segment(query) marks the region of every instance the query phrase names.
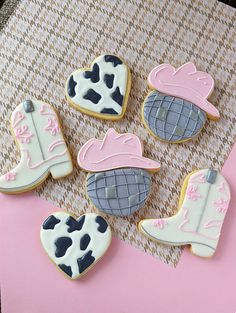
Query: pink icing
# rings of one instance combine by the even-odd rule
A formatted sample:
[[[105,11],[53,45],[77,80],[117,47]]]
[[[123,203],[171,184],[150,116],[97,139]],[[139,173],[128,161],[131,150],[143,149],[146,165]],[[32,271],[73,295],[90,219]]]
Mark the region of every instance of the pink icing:
[[[4,177],[6,181],[12,181],[16,180],[16,173],[10,172],[9,172],[5,174]]]
[[[15,135],[18,140],[22,143],[25,144],[29,144],[31,141],[32,136],[33,136],[31,132],[28,130],[28,126],[26,125],[22,125],[21,127],[15,128]]]
[[[188,199],[190,199],[194,201],[197,201],[200,197],[201,199],[201,196],[199,192],[198,191],[198,187],[195,185],[189,185],[189,186],[186,191],[186,195]]]
[[[42,104],[39,112],[40,112],[41,115],[49,115],[54,116],[56,115],[54,111],[52,109],[47,111],[48,105]]]
[[[132,167],[153,170],[157,171],[160,167],[160,164],[155,161],[149,159],[142,156],[143,152],[143,148],[142,144],[140,140],[136,135],[127,133],[123,134],[118,134],[115,130],[111,128],[107,132],[103,140],[92,139],[83,145],[78,154],[78,158],[77,158],[79,166],[84,169],[91,172],[96,172],[118,168],[128,167]]]
[[[13,112],[12,119],[12,127],[15,128],[25,117],[25,115],[18,111],[17,110],[14,114]]]
[[[222,182],[221,183],[218,187],[218,191],[228,198],[230,198],[230,190],[227,184],[228,183]]]
[[[154,68],[150,73],[148,77],[148,82],[151,87],[161,92],[174,96],[182,98],[193,103],[203,110],[208,114],[213,117],[218,119],[220,116],[219,112],[214,105],[210,103],[207,99],[211,94],[213,90],[214,86],[214,81],[210,75],[204,72],[198,71],[193,63],[190,62],[183,65],[177,69],[168,64],[162,64]]]
[[[64,145],[65,144],[64,140],[58,139],[60,140],[57,140],[50,144],[48,148],[48,152],[52,152],[57,146]]]
[[[192,234],[197,235],[198,235],[207,239],[212,240],[218,240],[220,236],[220,233],[215,237],[208,236],[204,234],[194,231],[188,230],[185,229],[185,225],[188,224],[189,220],[188,215],[189,211],[188,209],[184,209],[184,213],[183,218],[184,218],[182,222],[178,227],[179,230],[183,232]]]
[[[164,227],[164,226],[168,224],[166,220],[162,219],[155,219],[153,223],[156,228],[163,229]]]
[[[220,182],[222,183],[218,186],[218,191],[223,192],[221,193],[225,193],[226,189],[225,187],[225,183],[224,182]]]
[[[190,179],[191,182],[194,183],[204,183],[206,182],[206,178],[204,174],[198,173],[200,174],[193,174],[191,178]]]
[[[21,150],[25,152],[26,152],[27,162],[27,166],[29,169],[33,169],[37,168],[46,163],[58,157],[60,157],[66,154],[67,150],[67,147],[65,150],[60,153],[55,154],[52,156],[33,165],[31,163],[31,157],[28,150]]]
[[[60,129],[56,118],[48,118],[48,123],[44,129],[44,130],[49,131],[50,131],[53,136],[60,132]]]
[[[220,213],[226,213],[227,210],[229,205],[229,201],[222,198],[218,199],[218,200],[214,202],[214,206],[216,207],[216,211]]]
[[[222,225],[222,221],[218,220],[210,220],[204,224],[204,228],[208,229],[209,228],[220,227]]]

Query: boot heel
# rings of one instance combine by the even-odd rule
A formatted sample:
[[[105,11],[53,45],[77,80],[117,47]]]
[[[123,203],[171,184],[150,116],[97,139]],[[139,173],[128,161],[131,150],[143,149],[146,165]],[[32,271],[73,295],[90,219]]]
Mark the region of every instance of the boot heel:
[[[71,174],[73,170],[73,166],[71,161],[69,159],[68,161],[51,166],[49,170],[53,178],[56,179],[62,178]]]
[[[196,243],[192,244],[191,245],[191,252],[196,255],[202,257],[210,257],[214,254],[215,250],[215,248],[207,246],[203,244],[199,244]]]

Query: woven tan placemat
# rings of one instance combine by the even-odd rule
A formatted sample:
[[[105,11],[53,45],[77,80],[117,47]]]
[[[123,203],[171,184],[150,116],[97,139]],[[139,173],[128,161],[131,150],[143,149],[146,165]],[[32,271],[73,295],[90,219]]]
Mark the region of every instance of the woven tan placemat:
[[[82,144],[92,137],[102,138],[109,127],[113,127],[120,132],[134,132],[144,141],[145,155],[162,163],[162,170],[153,176],[153,189],[145,207],[131,217],[123,218],[107,216],[115,234],[120,238],[172,265],[176,265],[181,253],[179,248],[167,247],[151,242],[137,232],[137,222],[144,217],[152,217],[169,216],[176,212],[180,189],[185,175],[194,169],[207,166],[220,169],[228,155],[236,138],[236,93],[235,68],[236,10],[218,2],[206,0],[185,1],[108,0],[104,1],[84,0],[69,0],[27,1],[20,3],[0,35],[0,170],[2,174],[10,169],[20,158],[11,136],[9,126],[10,115],[15,106],[27,98],[35,98],[50,103],[58,109],[63,125],[66,138],[75,163],[74,174],[67,178],[55,181],[50,178],[40,187],[35,190],[37,194],[59,206],[77,214],[95,210],[85,196],[85,184],[86,174],[80,170],[76,164],[77,153]],[[152,68],[162,62],[169,63],[176,67],[188,61],[194,62],[198,69],[209,73],[215,78],[215,88],[211,100],[221,112],[221,120],[217,122],[212,121],[208,122],[203,132],[194,140],[185,144],[173,145],[159,142],[150,135],[141,122],[141,104],[148,91],[146,80],[148,74]],[[132,70],[132,89],[125,118],[118,122],[102,121],[83,115],[67,105],[64,95],[64,86],[66,78],[76,68],[89,65],[95,57],[103,53],[114,53],[124,58]]]

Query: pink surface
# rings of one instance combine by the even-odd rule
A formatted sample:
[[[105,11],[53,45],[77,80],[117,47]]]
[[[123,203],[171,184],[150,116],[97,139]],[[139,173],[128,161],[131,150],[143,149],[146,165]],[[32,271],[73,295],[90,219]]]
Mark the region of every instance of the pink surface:
[[[204,72],[198,71],[193,63],[189,62],[176,69],[168,64],[162,64],[154,68],[150,73],[148,77],[148,82],[151,87],[161,92],[174,96],[182,98],[191,102],[195,104],[211,116],[217,118],[221,117],[218,111],[207,99],[211,94],[214,88],[214,81],[210,75]]]
[[[194,256],[185,250],[177,268],[172,268],[119,240],[114,238],[110,249],[104,257],[88,274],[78,281],[69,281],[58,271],[45,254],[39,242],[39,232],[40,224],[54,209],[52,205],[30,194],[18,196],[0,196],[1,203],[0,216],[0,245],[1,249],[0,270],[1,295],[2,299],[3,313],[68,313],[72,312],[89,313],[144,313],[236,313],[236,305],[235,288],[236,284],[236,250],[235,246],[236,236],[236,175],[236,145],[223,169],[223,173],[232,187],[232,201],[226,216],[218,249],[213,259],[206,260]]]
[[[143,152],[143,146],[140,140],[136,135],[129,133],[120,134],[116,132],[113,128],[109,128],[103,140],[91,139],[81,147],[80,151],[79,151],[77,160],[80,167],[90,172],[95,172],[104,171],[117,168],[131,167],[147,169],[152,170],[158,170],[161,165],[157,162],[142,156]]]

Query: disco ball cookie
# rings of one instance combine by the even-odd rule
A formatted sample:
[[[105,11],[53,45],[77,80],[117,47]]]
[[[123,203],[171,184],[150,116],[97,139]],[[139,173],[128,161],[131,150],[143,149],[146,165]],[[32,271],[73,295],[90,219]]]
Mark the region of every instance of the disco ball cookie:
[[[177,214],[170,217],[158,219],[144,219],[139,224],[139,229],[144,235],[153,240],[164,244],[177,246],[186,245],[190,245],[192,253],[202,257],[211,257],[214,253],[217,247],[221,232],[222,225],[230,202],[230,189],[228,184],[224,177],[215,170],[207,169],[203,169],[190,173],[185,180],[181,192],[179,203],[179,210]]]
[[[143,105],[142,115],[144,123],[152,135],[160,140],[172,143],[180,143],[191,139],[201,131],[205,123],[207,118],[214,120],[218,120],[220,115],[217,109],[207,99],[212,93],[214,86],[214,82],[211,76],[206,73],[198,71],[193,63],[189,62],[176,69],[168,64],[162,64],[154,68],[150,73],[148,77],[149,88],[154,89],[146,98]]]
[[[101,55],[93,61],[91,68],[82,68],[77,70],[70,75],[66,83],[66,97],[70,105],[81,112],[98,118],[110,120],[117,120],[122,118],[126,110],[127,103],[131,85],[131,76],[129,68],[119,57],[112,55]]]
[[[11,116],[11,128],[15,141],[20,149],[21,157],[20,162],[12,169],[0,177],[0,192],[12,194],[24,192],[32,189],[40,184],[51,174],[54,179],[58,179],[67,176],[72,172],[73,168],[71,157],[64,139],[61,126],[55,109],[49,104],[36,100],[26,100],[16,107]]]
[[[66,212],[55,212],[44,221],[41,227],[40,236],[41,242],[47,254],[52,261],[68,278],[73,279],[79,278],[91,269],[103,256],[106,252],[111,242],[111,231],[110,227],[103,217],[93,213],[88,213],[83,215],[76,219],[70,214]]]
[[[126,216],[131,214],[140,209],[144,204],[147,198],[151,188],[151,177],[150,173],[156,171],[160,168],[160,164],[143,156],[143,147],[141,142],[136,135],[127,133],[123,134],[119,134],[113,129],[109,129],[106,134],[103,140],[92,139],[82,146],[78,154],[78,163],[81,168],[89,172],[87,179],[87,193],[95,207],[104,212],[110,214],[117,216]]]

